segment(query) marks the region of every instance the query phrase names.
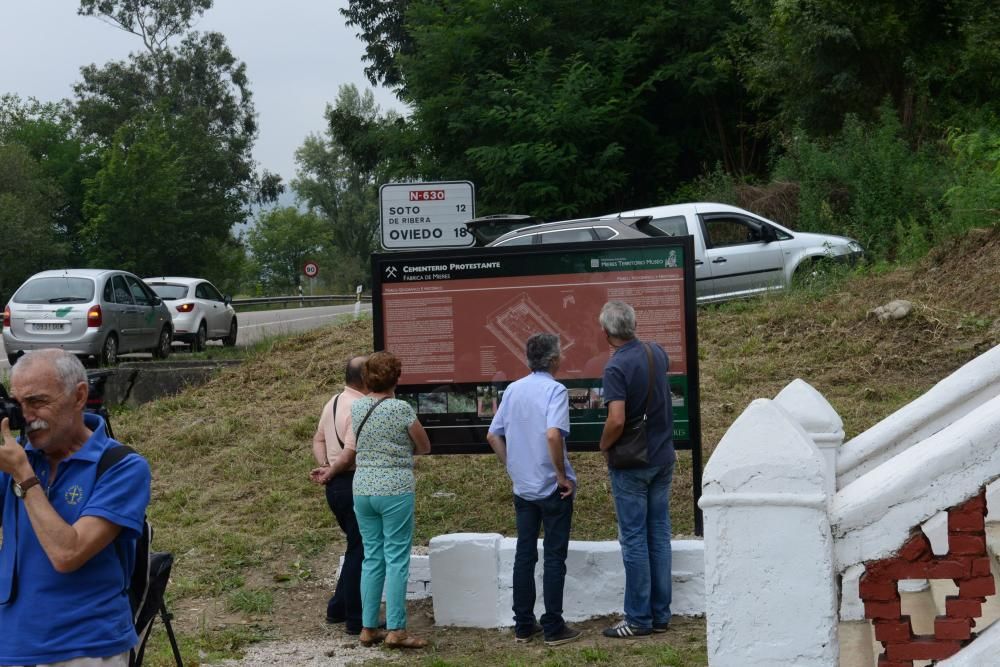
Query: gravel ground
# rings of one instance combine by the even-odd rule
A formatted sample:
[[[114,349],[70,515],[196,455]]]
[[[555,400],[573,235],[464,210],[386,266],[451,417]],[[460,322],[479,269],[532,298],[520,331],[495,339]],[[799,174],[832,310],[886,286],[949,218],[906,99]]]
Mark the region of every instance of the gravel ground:
[[[315,667],[345,667],[349,665],[359,665],[369,660],[377,659],[382,664],[387,662],[386,652],[377,647],[367,648],[360,646],[356,639],[331,638],[319,640],[304,640],[288,642],[266,642],[250,646],[243,660],[227,660],[214,664],[226,667],[298,666]]]

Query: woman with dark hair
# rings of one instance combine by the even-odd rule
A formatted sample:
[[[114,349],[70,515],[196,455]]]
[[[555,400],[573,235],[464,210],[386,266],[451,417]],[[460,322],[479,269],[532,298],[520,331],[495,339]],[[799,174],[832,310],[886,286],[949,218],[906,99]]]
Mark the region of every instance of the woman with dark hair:
[[[361,644],[368,646],[384,639],[386,646],[396,648],[423,648],[427,641],[406,632],[406,591],[414,525],[415,480],[413,473],[413,455],[430,453],[430,440],[409,403],[395,398],[395,389],[401,370],[401,361],[389,352],[377,352],[369,356],[363,367],[363,376],[370,394],[352,404],[352,417],[357,441],[356,470],[353,482],[354,506],[364,547],[361,582],[363,628],[360,637]],[[379,629],[378,616],[384,586],[386,602],[386,630]]]

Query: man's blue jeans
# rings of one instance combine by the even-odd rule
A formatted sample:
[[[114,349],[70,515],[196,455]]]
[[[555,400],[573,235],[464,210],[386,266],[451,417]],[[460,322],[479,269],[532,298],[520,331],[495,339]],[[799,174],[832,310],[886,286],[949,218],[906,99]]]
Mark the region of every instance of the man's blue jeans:
[[[625,618],[630,625],[651,630],[653,623],[662,624],[670,621],[671,583],[671,526],[669,512],[669,500],[673,469],[672,463],[666,466],[630,469],[609,469],[619,529],[619,541],[621,546],[626,578],[624,604]]]
[[[544,526],[543,596],[545,612],[541,618],[541,624],[546,638],[557,635],[565,625],[562,613],[563,594],[566,569],[566,562],[573,507],[573,496],[561,499],[558,490],[543,500],[527,500],[514,494],[514,502],[518,535],[513,572],[513,605],[515,630],[528,631],[535,623],[534,607],[536,598],[535,569],[538,558],[537,542],[540,528]]]

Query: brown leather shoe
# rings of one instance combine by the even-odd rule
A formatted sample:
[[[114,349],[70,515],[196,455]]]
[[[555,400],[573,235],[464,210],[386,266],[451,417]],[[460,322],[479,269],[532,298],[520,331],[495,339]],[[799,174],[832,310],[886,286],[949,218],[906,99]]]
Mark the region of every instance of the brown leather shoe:
[[[385,639],[384,645],[389,648],[402,649],[418,649],[426,647],[428,643],[426,640],[409,634],[404,630],[394,630],[389,632]]]
[[[375,629],[364,627],[361,631],[359,638],[359,641],[362,646],[369,647],[385,640],[389,633],[383,629]]]

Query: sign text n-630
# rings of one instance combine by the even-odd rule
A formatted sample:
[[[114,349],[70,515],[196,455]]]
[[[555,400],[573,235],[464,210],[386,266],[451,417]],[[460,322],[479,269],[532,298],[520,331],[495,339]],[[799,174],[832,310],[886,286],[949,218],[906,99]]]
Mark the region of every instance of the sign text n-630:
[[[446,195],[445,190],[417,190],[409,192],[409,201],[431,201],[446,200]]]

